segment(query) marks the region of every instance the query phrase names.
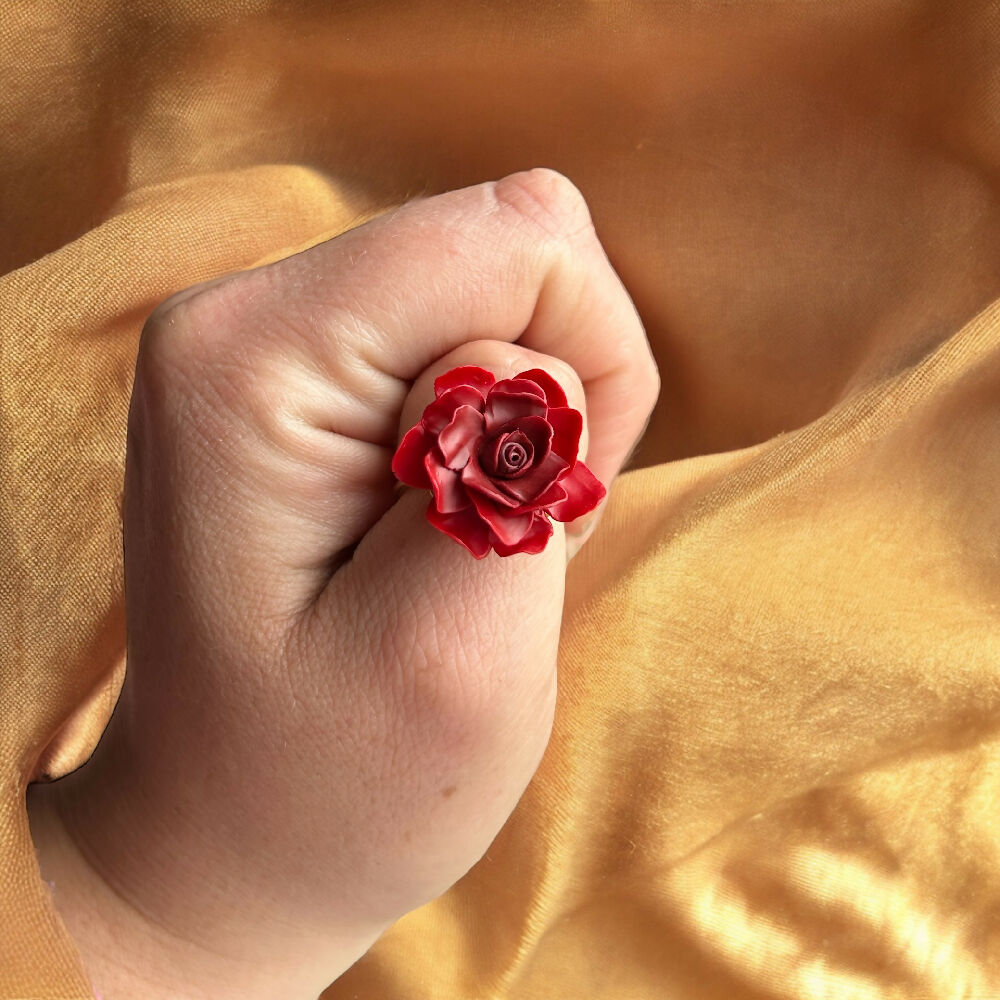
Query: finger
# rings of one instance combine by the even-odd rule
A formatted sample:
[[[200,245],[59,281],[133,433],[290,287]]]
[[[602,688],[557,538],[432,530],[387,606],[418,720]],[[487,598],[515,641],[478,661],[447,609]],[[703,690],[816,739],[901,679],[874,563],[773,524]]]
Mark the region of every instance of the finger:
[[[374,381],[383,385],[386,377],[410,382],[438,358],[466,342],[483,339],[513,342],[569,363],[584,383],[591,421],[590,465],[602,480],[612,479],[645,423],[659,389],[658,376],[639,317],[599,243],[583,196],[565,177],[551,170],[537,169],[406,205],[316,249],[315,255],[300,255],[270,266],[276,289],[291,281],[307,292],[306,302],[330,305],[330,320],[313,323],[304,334],[307,350],[333,374],[342,371],[345,352],[360,351]],[[341,407],[316,415],[336,430],[388,445],[396,429],[393,416],[370,408],[363,412]],[[337,322],[344,314],[351,317],[346,339]],[[390,232],[392,253],[381,252]],[[288,312],[286,293],[275,303]]]
[[[293,257],[238,276],[180,304],[189,316],[168,337],[170,315],[154,325],[144,353],[158,357],[160,366],[181,373],[185,389],[239,413],[240,434],[231,429],[232,416],[197,413],[199,432],[210,445],[213,474],[230,485],[199,497],[199,523],[189,528],[193,553],[231,550],[235,579],[269,580],[268,601],[299,610],[320,595],[340,554],[360,538],[394,501],[390,464],[400,412],[411,381],[435,361],[466,342],[485,339],[518,344],[570,364],[583,382],[590,433],[587,464],[603,483],[611,481],[645,423],[659,389],[656,370],[637,314],[599,244],[581,195],[565,178],[549,170],[535,170],[416,202]],[[194,412],[186,395],[177,405]]]

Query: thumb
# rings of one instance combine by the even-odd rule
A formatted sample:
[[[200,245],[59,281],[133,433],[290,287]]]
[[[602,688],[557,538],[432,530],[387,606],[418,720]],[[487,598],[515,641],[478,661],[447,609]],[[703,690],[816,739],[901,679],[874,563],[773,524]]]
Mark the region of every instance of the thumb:
[[[415,640],[475,664],[506,658],[501,654],[510,642],[510,662],[517,661],[528,643],[537,659],[555,666],[568,548],[579,543],[580,526],[552,521],[552,535],[542,552],[500,558],[492,554],[477,561],[465,547],[435,528],[428,520],[427,509],[432,502],[431,491],[405,489],[399,484],[397,501],[360,540],[349,562],[334,574],[312,610],[313,622],[342,623],[346,606],[353,607],[352,620],[366,620],[378,633],[382,647],[397,635],[400,646],[387,651],[405,661],[410,657]],[[399,439],[418,422],[426,406],[435,400],[434,379],[455,368],[471,365],[490,371],[498,381],[531,369],[543,369],[566,393],[568,406],[582,413],[583,421],[578,458],[585,459],[588,445],[586,389],[572,366],[560,359],[511,343],[483,340],[468,342],[442,356],[417,377],[401,409]],[[399,614],[414,616],[404,628]]]
[[[426,515],[432,492],[399,486],[397,501],[361,539],[350,562],[335,574],[314,608],[314,618],[337,619],[343,612],[345,602],[365,609],[384,646],[388,636],[398,636],[391,654],[404,662],[411,657],[414,644],[432,648],[437,658],[464,676],[473,678],[490,664],[520,669],[554,671],[561,618],[569,526],[553,520],[551,538],[540,553],[475,559],[466,548],[434,527]],[[564,361],[517,344],[482,340],[463,344],[432,363],[415,380],[401,410],[399,440],[418,422],[426,407],[435,400],[434,379],[453,369],[471,364],[490,372],[499,381],[531,369],[543,369],[564,389],[568,405],[584,416],[578,458],[585,459],[588,442],[585,388],[573,367]],[[508,676],[502,681],[508,692],[518,689],[525,680]]]
[[[428,507],[433,504],[431,491],[400,489],[397,501],[361,539],[350,562],[337,572],[314,608],[314,619],[342,622],[345,606],[353,606],[352,620],[366,620],[379,636],[382,653],[389,642],[392,662],[407,662],[416,647],[433,649],[438,659],[450,659],[448,667],[469,678],[492,662],[518,671],[528,658],[527,670],[554,670],[561,621],[568,534],[580,529],[552,520],[552,535],[541,552],[475,559],[465,547],[437,529],[427,518]],[[499,381],[535,368],[547,372],[565,392],[568,406],[583,415],[578,458],[584,460],[588,442],[585,388],[572,366],[562,360],[515,344],[486,340],[465,343],[440,358],[417,377],[401,409],[399,439],[418,422],[427,405],[435,401],[434,379],[450,370],[471,364],[490,372]],[[525,679],[507,676],[503,682],[507,692],[518,689]]]
[[[394,786],[398,815],[406,815],[421,857],[447,857],[422,895],[429,898],[462,874],[480,857],[515,806],[539,764],[549,738],[555,706],[556,670],[564,591],[566,548],[563,525],[557,522],[546,546],[540,553],[478,559],[427,521],[430,492],[407,489],[358,543],[352,559],[335,573],[313,610],[311,648],[336,650],[334,658],[364,664],[363,676],[373,681],[393,731],[394,760],[408,760],[407,773],[425,777]],[[565,391],[569,407],[585,412],[585,390],[571,365],[515,344],[479,341],[465,344],[440,358],[417,378],[402,409],[401,431],[409,430],[434,398],[434,378],[454,368],[473,363],[501,380],[531,369],[544,369]],[[447,822],[437,806],[432,814],[427,807],[445,787],[456,791],[447,804]]]

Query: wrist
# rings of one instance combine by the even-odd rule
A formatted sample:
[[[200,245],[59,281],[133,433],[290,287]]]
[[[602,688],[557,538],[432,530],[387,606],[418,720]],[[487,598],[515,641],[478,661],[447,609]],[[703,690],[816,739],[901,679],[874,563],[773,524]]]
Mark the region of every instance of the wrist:
[[[123,843],[110,843],[100,823],[87,824],[88,815],[80,804],[87,801],[100,810],[99,793],[89,780],[88,766],[56,783],[29,786],[27,798],[28,816],[42,875],[51,888],[54,906],[77,946],[93,989],[102,1000],[125,1000],[140,996],[147,1000],[255,1000],[275,997],[312,1000],[349,967],[376,941],[379,931],[332,947],[329,935],[316,942],[300,928],[287,942],[254,924],[244,927],[242,951],[229,952],[219,943],[230,938],[240,915],[239,888],[235,890],[224,934],[204,933],[205,909],[194,903],[197,932],[189,936],[173,907],[169,919],[149,904],[170,894],[172,875],[177,874],[178,896],[188,896],[185,872],[171,872],[172,865],[148,864],[149,892],[126,876],[142,853],[128,844],[129,828],[119,830]],[[120,873],[107,859],[126,854]]]

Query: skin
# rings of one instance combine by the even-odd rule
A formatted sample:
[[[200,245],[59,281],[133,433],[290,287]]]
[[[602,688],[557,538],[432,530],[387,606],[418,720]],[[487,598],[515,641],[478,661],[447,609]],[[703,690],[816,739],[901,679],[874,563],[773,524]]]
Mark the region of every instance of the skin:
[[[389,467],[395,445],[433,397],[433,377],[459,364],[479,364],[502,378],[533,366],[548,369],[587,418],[586,464],[608,485],[643,432],[660,386],[638,314],[600,247],[582,196],[562,174],[540,168],[416,202],[287,260],[196,286],[165,302],[148,320],[140,341],[128,429],[124,518],[128,674],[118,707],[91,762],[62,781],[29,789],[29,814],[44,877],[56,885],[55,901],[103,998],[313,998],[359,958],[393,921],[444,892],[484,854],[538,767],[551,730],[566,563],[586,534],[584,519],[556,532],[543,554],[477,560],[423,520],[429,494],[397,488]]]

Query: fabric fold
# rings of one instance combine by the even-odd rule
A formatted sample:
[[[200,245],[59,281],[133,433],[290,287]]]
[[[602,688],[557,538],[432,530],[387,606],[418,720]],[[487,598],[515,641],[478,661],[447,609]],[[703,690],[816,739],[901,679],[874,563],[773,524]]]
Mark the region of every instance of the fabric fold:
[[[1000,995],[1000,852],[992,818],[1000,769],[1000,625],[1000,266],[998,160],[1000,13],[990,0],[928,7],[918,2],[692,4],[674,0],[316,5],[166,0],[154,9],[44,2],[4,7],[0,65],[0,559],[0,997],[78,1000],[92,996],[79,956],[58,915],[58,890],[41,881],[23,805],[27,782],[58,778],[87,760],[113,707],[125,660],[120,504],[131,375],[144,319],[160,301],[190,285],[295,253],[407,201],[541,164],[563,171],[585,194],[599,236],[644,322],[664,385],[655,413],[592,538],[569,566],[554,734],[535,780],[484,858],[443,897],[398,921],[323,997],[641,1000],[788,1000],[835,995],[875,1000]]]

